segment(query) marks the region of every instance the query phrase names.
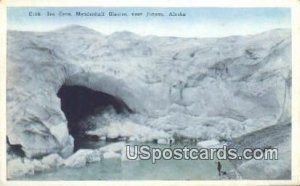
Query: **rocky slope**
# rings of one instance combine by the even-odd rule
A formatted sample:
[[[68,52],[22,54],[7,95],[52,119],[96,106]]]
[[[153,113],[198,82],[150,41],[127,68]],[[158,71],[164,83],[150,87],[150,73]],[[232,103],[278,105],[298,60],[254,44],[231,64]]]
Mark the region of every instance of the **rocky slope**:
[[[276,125],[265,128],[261,130],[250,133],[234,139],[231,142],[228,147],[238,149],[239,155],[241,155],[245,147],[250,148],[257,149],[257,148],[261,149],[270,148],[278,150],[278,160],[257,160],[253,159],[249,160],[233,160],[231,161],[235,167],[237,172],[245,179],[291,179],[291,124],[285,125]]]
[[[211,139],[229,139],[233,137],[237,137],[249,132],[280,123],[290,123],[291,89],[291,41],[290,30],[277,29],[255,35],[243,36],[234,36],[223,38],[189,38],[142,36],[127,32],[119,32],[107,36],[93,30],[79,26],[72,26],[51,32],[30,32],[8,31],[7,124],[7,136],[10,145],[20,145],[27,157],[38,157],[53,153],[57,153],[66,158],[73,153],[73,138],[69,133],[66,117],[61,109],[61,103],[56,94],[62,85],[77,85],[82,86],[111,95],[121,100],[133,111],[132,115],[139,120],[138,124],[192,138]]]

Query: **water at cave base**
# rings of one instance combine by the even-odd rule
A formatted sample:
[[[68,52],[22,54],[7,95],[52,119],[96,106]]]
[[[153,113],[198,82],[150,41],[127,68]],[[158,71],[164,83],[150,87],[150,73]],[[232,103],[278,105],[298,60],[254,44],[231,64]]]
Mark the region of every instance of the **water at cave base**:
[[[216,160],[162,160],[158,160],[154,165],[151,160],[136,160],[122,161],[119,159],[103,159],[99,162],[88,164],[84,167],[80,168],[66,168],[64,167],[45,172],[35,173],[34,175],[18,177],[17,180],[215,180],[219,179]],[[89,141],[82,144],[82,148],[97,148],[109,144],[105,142],[93,142]],[[222,170],[227,172],[233,169],[232,164],[226,160],[219,160],[222,164]],[[170,145],[163,145],[148,143],[146,144],[152,147],[168,148]],[[173,147],[184,147],[184,145],[173,145]],[[192,145],[188,145],[187,148],[192,148],[197,146]]]

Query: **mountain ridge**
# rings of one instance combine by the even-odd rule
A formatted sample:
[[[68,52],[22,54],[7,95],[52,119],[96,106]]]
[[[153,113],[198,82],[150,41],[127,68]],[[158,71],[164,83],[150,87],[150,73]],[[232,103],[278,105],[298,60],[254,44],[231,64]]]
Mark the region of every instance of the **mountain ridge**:
[[[125,34],[138,36],[139,37],[153,37],[172,38],[176,38],[195,39],[206,39],[229,38],[241,37],[259,35],[263,34],[267,34],[270,32],[291,32],[291,29],[289,28],[276,28],[259,32],[250,34],[244,34],[246,35],[241,34],[235,35],[222,36],[218,37],[189,37],[171,36],[167,36],[151,35],[153,34],[148,35],[144,35],[138,34],[134,32],[126,30],[116,31],[112,33],[108,34],[103,34],[100,30],[92,28],[87,26],[83,26],[78,24],[73,24],[75,25],[70,25],[59,28],[49,31],[40,31],[37,33],[45,33],[63,31],[71,32],[77,30],[75,31],[81,30],[87,32],[96,32],[104,36],[121,35],[125,35]],[[32,31],[12,30],[8,30],[8,32],[38,32],[33,30]]]

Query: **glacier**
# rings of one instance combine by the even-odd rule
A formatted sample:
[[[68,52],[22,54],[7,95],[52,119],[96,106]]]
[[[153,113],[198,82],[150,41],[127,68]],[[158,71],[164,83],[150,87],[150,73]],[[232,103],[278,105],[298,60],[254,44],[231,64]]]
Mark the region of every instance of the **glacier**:
[[[7,38],[7,137],[9,146],[19,146],[27,158],[38,158],[53,154],[57,154],[63,158],[69,158],[74,152],[74,138],[69,131],[68,121],[61,107],[61,100],[57,95],[62,86],[81,86],[110,95],[122,101],[132,112],[121,116],[113,114],[106,119],[101,115],[91,115],[79,122],[78,126],[93,122],[97,126],[97,130],[86,132],[94,135],[119,136],[123,134],[128,137],[141,139],[145,141],[155,139],[166,140],[175,135],[185,138],[193,138],[203,140],[227,140],[240,137],[270,126],[290,124],[291,117],[291,31],[287,29],[276,29],[253,35],[239,36],[230,36],[222,38],[191,38],[148,36],[142,36],[126,31],[114,33],[110,35],[104,35],[97,31],[78,25],[73,25],[58,30],[46,32],[29,32],[8,30]],[[108,124],[101,125],[105,120]]]

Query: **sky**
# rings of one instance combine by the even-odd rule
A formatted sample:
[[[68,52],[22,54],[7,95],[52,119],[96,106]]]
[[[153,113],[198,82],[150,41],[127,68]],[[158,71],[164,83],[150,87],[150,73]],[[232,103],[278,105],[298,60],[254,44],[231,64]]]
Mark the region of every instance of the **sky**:
[[[289,8],[211,8],[207,7],[195,8],[157,8],[129,7],[125,8],[93,7],[67,7],[69,8],[53,7],[42,8],[36,7],[10,7],[7,12],[8,20],[7,25],[9,30],[42,31],[46,31],[53,30],[75,24],[85,26],[99,31],[104,34],[110,34],[119,31],[129,31],[141,35],[175,36],[180,37],[222,37],[232,35],[241,35],[254,34],[265,31],[278,28],[291,28],[291,13]],[[76,16],[76,12],[104,12],[106,16]],[[128,16],[108,16],[108,12],[118,12],[127,13]],[[170,12],[183,12],[186,16],[169,16]],[[149,13],[163,13],[165,16],[145,16]],[[73,16],[59,16],[59,13],[71,13]],[[141,16],[131,16],[133,12],[144,14]],[[30,13],[40,13],[41,16],[29,16]],[[47,12],[52,12],[56,16],[47,16]]]

